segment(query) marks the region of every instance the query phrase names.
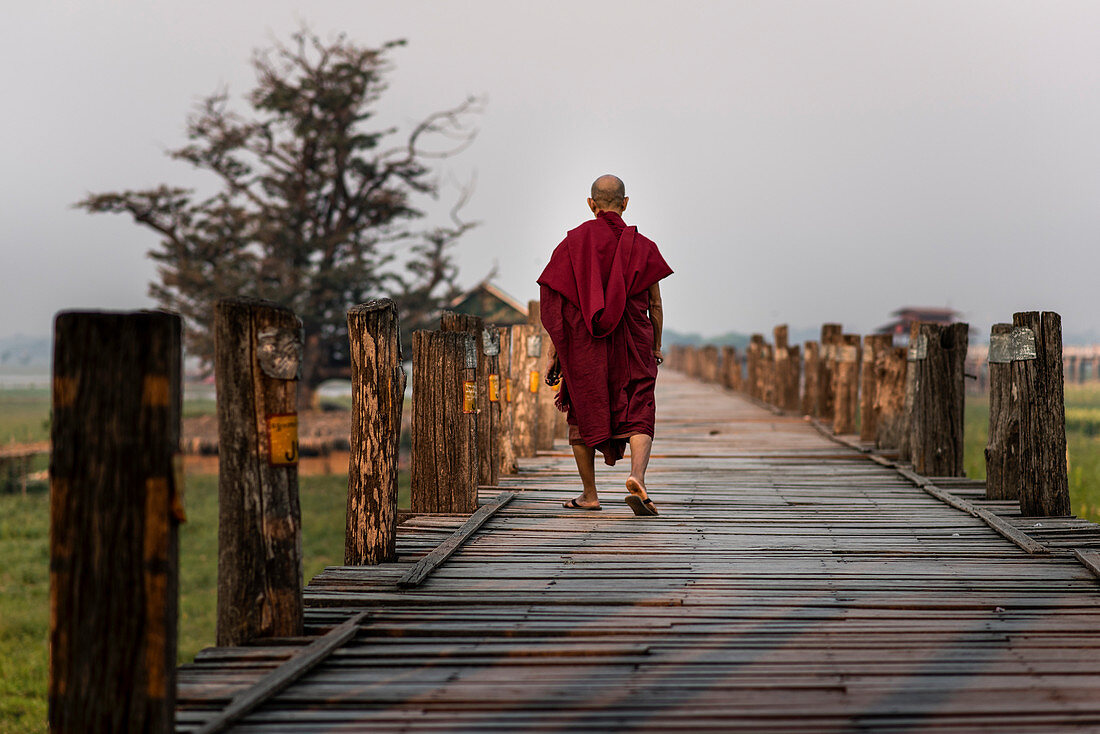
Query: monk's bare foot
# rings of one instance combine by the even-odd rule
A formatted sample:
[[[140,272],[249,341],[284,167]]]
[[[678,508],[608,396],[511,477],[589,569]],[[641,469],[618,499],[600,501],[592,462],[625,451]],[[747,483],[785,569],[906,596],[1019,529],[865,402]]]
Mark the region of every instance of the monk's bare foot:
[[[635,495],[644,500],[649,497],[644,484],[631,475],[626,481],[625,485],[627,490],[630,494]]]
[[[599,500],[590,501],[581,496],[563,503],[563,508],[570,509],[577,509],[598,511],[602,509]]]

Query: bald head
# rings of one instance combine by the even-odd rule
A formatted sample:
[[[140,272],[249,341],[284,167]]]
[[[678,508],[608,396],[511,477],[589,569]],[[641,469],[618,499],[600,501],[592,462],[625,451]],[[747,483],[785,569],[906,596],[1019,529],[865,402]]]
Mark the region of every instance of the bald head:
[[[599,210],[621,212],[625,209],[627,198],[625,194],[625,186],[622,180],[612,174],[605,174],[596,179],[593,183],[591,189],[590,207],[595,211]]]

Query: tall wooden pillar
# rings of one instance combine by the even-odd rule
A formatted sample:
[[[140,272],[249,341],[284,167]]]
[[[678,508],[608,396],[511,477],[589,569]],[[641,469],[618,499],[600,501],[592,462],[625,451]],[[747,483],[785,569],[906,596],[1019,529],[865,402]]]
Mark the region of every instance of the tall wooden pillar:
[[[989,427],[988,440],[984,452],[986,467],[986,498],[991,499],[1017,499],[1019,490],[1019,411],[1018,396],[1013,386],[1012,362],[1014,353],[1012,333],[1013,325],[1001,323],[992,325],[988,360],[990,389],[989,396]]]
[[[968,323],[958,323],[944,325],[924,323],[920,328],[916,359],[913,364],[919,372],[914,405],[914,421],[911,441],[912,463],[916,472],[928,476],[963,476],[963,436],[965,395],[964,386],[964,367],[968,342]]]
[[[175,711],[178,572],[177,527],[183,516],[173,459],[179,449],[181,405],[181,325],[179,316],[162,313],[65,312],[56,317],[54,340],[50,483],[49,725],[53,732],[172,732]]]

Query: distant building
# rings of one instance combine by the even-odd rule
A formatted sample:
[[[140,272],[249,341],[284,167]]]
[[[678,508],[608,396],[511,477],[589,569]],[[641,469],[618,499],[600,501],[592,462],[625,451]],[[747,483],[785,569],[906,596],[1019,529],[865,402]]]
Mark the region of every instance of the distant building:
[[[455,298],[446,308],[448,310],[482,317],[486,322],[501,326],[527,323],[528,314],[526,306],[486,280],[480,283],[469,291]]]
[[[904,342],[908,339],[911,324],[915,322],[921,322],[941,324],[948,324],[956,322],[961,313],[950,308],[928,307],[905,307],[895,311],[891,315],[895,318],[890,322],[877,328],[876,332],[880,334],[890,334]]]

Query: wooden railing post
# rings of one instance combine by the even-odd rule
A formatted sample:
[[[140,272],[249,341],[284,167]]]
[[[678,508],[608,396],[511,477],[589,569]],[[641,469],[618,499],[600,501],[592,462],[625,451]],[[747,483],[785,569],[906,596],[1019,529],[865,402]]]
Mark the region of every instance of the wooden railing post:
[[[748,394],[759,401],[764,399],[764,384],[765,378],[763,372],[764,353],[765,342],[762,334],[751,334],[749,346],[748,344],[747,371]]]
[[[833,375],[834,414],[833,430],[836,435],[855,434],[855,420],[858,403],[859,377],[859,348],[860,336],[852,334],[842,334],[834,344]]]
[[[1053,312],[1019,312],[1013,316],[1015,350],[1011,368],[1019,403],[1019,493],[1021,514],[1028,516],[1062,516],[1070,514],[1066,457],[1064,393],[1062,366],[1062,333],[1060,316]]]
[[[501,420],[499,436],[499,456],[498,461],[501,474],[514,474],[519,471],[513,442],[514,422],[514,393],[515,387],[512,375],[512,338],[514,326],[498,328],[500,344],[498,390],[501,409]]]
[[[302,356],[302,329],[300,320],[288,309],[273,303],[252,299],[225,299],[215,305],[215,367],[219,437],[219,541],[217,623],[217,645],[238,646],[258,637],[302,635],[303,624],[301,530],[298,482],[297,380]]]
[[[491,390],[490,382],[499,382],[499,361],[500,343],[496,328],[491,325],[485,325],[483,319],[475,315],[443,311],[441,318],[441,331],[465,331],[475,340],[477,347],[477,366],[476,370],[477,408],[478,484],[493,486],[499,484],[499,452],[498,448],[500,415],[499,390]]]
[[[352,308],[347,313],[352,379],[351,431],[344,561],[346,565],[372,565],[395,559],[396,520],[398,497],[398,452],[406,379],[403,367],[398,314],[395,302],[387,298],[371,301]]]
[[[478,451],[477,446],[477,374],[478,355],[476,339],[466,332],[418,331],[413,333],[412,453],[411,462],[411,508],[412,512],[470,514],[477,509]]]
[[[876,408],[877,382],[876,361],[879,353],[892,347],[892,336],[888,334],[865,335],[861,362],[860,379],[860,440],[866,442],[876,441],[877,433],[878,412]]]
[[[542,348],[538,360],[537,370],[539,377],[536,396],[536,409],[538,416],[536,428],[536,445],[538,450],[548,451],[553,449],[556,430],[558,409],[554,406],[558,391],[546,385],[543,381],[551,365],[551,355],[554,350],[552,342],[541,321],[540,300],[531,300],[528,309],[528,323],[536,327],[541,337]]]
[[[916,359],[912,364],[919,372],[914,405],[912,442],[911,447],[913,467],[916,472],[928,476],[963,476],[964,376],[964,367],[968,342],[968,323],[956,323],[945,325],[922,323],[916,346]]]
[[[909,364],[906,348],[889,346],[876,352],[875,357],[875,381],[876,385],[873,411],[876,416],[876,428],[875,445],[878,450],[896,449],[908,428],[905,411],[905,395],[907,368]]]
[[[902,423],[903,427],[898,444],[898,460],[902,462],[909,462],[912,458],[912,440],[915,420],[916,396],[919,386],[920,373],[916,364],[918,351],[917,346],[920,333],[920,322],[910,322],[909,340],[906,355],[907,360],[905,389],[902,412]]]
[[[709,383],[720,383],[720,370],[719,351],[717,346],[712,344],[707,344],[702,349],[702,380]]]
[[[56,317],[53,354],[52,449],[50,472],[50,599],[49,724],[52,732],[173,731],[175,710],[178,574],[177,526],[182,517],[173,462],[179,446],[181,406],[181,326],[179,316],[162,313],[114,313],[64,312]]]
[[[989,370],[989,434],[984,453],[986,466],[986,498],[991,499],[1018,499],[1020,482],[1019,467],[1019,403],[1013,384],[1012,364],[1014,351],[1012,337],[1013,325],[1005,323],[992,325],[988,360]]]
[[[835,414],[834,373],[837,347],[842,333],[842,325],[835,323],[826,323],[822,325],[820,342],[817,410],[817,417],[827,424],[833,422]]]
[[[512,441],[516,457],[527,458],[534,457],[537,452],[537,428],[538,424],[537,397],[541,380],[538,365],[544,347],[540,329],[530,324],[516,324],[511,329],[511,390],[513,422],[512,429]]]
[[[802,415],[813,416],[817,415],[820,388],[819,381],[821,371],[820,362],[820,354],[819,343],[807,340],[804,344],[804,375],[802,391],[801,408]]]
[[[724,346],[722,349],[721,366],[722,372],[722,384],[727,388],[736,391],[742,391],[742,379],[741,365],[736,348],[732,346]]]

